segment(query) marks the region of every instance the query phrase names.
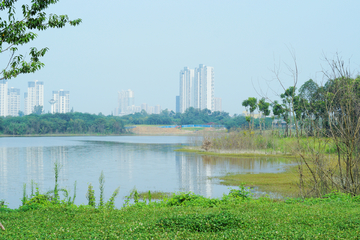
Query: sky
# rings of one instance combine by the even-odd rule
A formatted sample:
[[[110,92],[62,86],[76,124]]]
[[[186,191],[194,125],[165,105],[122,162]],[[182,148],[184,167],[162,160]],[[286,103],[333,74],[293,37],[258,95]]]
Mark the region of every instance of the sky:
[[[293,85],[293,78],[287,67],[294,68],[294,56],[299,72],[298,87],[311,78],[320,84],[325,80],[322,71],[329,68],[324,58],[333,59],[337,54],[350,65],[355,74],[360,67],[360,23],[358,16],[360,1],[311,1],[225,0],[184,0],[180,1],[166,0],[149,1],[145,0],[109,0],[105,1],[91,0],[61,0],[48,9],[47,13],[66,14],[72,19],[81,18],[83,22],[77,27],[67,26],[60,29],[51,29],[39,32],[36,40],[20,48],[21,55],[28,53],[30,47],[48,47],[50,50],[42,60],[45,64],[44,68],[35,73],[23,75],[9,81],[9,87],[20,88],[23,109],[23,93],[27,91],[27,82],[37,80],[44,82],[45,94],[45,112],[49,111],[52,91],[62,89],[70,91],[70,107],[79,112],[111,114],[117,106],[117,91],[130,89],[134,91],[136,106],[145,103],[151,106],[159,104],[163,108],[175,110],[175,96],[179,94],[179,72],[185,67],[195,68],[200,64],[214,67],[215,81],[215,97],[222,97],[222,110],[231,114],[238,114],[245,110],[241,105],[242,101],[250,97],[260,98],[265,95],[270,99],[276,99],[283,91],[280,84],[275,78],[274,68],[285,87]],[[3,53],[0,61],[2,65],[9,58],[9,53]],[[29,0],[19,2],[30,4]]]

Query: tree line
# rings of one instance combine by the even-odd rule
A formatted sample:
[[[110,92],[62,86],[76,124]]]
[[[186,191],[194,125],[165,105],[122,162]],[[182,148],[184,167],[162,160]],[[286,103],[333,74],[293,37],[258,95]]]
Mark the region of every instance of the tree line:
[[[21,117],[0,117],[0,133],[8,135],[44,134],[98,134],[120,134],[125,132],[124,122],[119,117],[113,116],[105,116],[101,114],[96,115],[94,114],[75,112],[69,113],[43,114],[32,114]]]
[[[159,114],[148,114],[143,109],[141,112],[127,115],[120,117],[127,124],[133,124],[164,125],[176,125],[199,124],[210,124],[225,125],[227,120],[231,119],[229,113],[225,112],[215,111],[213,112],[207,109],[201,110],[190,107],[183,113],[175,113],[174,111],[170,111],[166,109]]]
[[[191,107],[183,113],[175,113],[166,109],[159,114],[148,114],[144,111],[119,117],[110,115],[108,116],[85,113],[76,112],[48,114],[42,114],[42,106],[35,108],[32,114],[24,116],[22,112],[19,117],[6,116],[8,117],[0,117],[0,133],[8,135],[46,134],[101,134],[120,134],[125,132],[125,125],[139,125],[143,124],[152,125],[177,125],[200,124],[223,125],[229,130],[239,128],[246,128],[247,124],[245,116],[239,115],[230,116],[228,112],[221,112],[217,111],[213,112],[207,109],[200,110]],[[267,118],[265,122],[266,129],[271,126],[271,119]],[[259,119],[255,119],[254,123],[255,129],[261,123]]]
[[[271,114],[270,106],[272,109],[272,119],[281,120],[285,125],[285,136],[292,136],[295,134],[301,136],[312,136],[316,135],[327,136],[331,130],[331,124],[336,124],[332,127],[341,128],[345,127],[337,125],[343,121],[344,114],[353,116],[353,119],[348,119],[345,124],[352,124],[355,129],[357,125],[354,122],[360,111],[357,107],[360,100],[360,75],[355,78],[347,77],[343,77],[327,80],[324,85],[319,85],[311,79],[305,82],[297,91],[296,87],[292,86],[286,89],[280,96],[281,100],[279,101],[266,102],[265,98],[261,98],[259,101],[254,97],[250,97],[241,103],[251,114],[245,118],[249,128],[266,128],[266,123],[271,121],[265,119]],[[262,116],[256,121],[253,117],[256,111]]]

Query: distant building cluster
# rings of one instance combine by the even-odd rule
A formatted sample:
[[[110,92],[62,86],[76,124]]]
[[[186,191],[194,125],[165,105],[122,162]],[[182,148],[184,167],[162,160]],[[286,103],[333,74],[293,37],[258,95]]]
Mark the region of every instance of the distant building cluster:
[[[62,89],[58,90],[60,91],[53,91],[52,95],[52,99],[49,102],[51,106],[51,110],[50,113],[66,113],[70,111],[70,107],[69,103],[70,97],[69,91],[65,91]]]
[[[0,116],[19,116],[19,112],[21,112],[20,105],[21,100],[20,97],[20,89],[14,88],[12,87],[8,88],[8,82],[5,80],[0,80]],[[29,81],[28,84],[27,92],[24,93],[24,115],[28,115],[34,112],[35,106],[40,106],[44,109],[44,82],[36,80],[34,81]],[[61,89],[60,91],[53,91],[53,99],[49,101],[51,105],[51,113],[65,113],[69,112],[69,91],[65,91]]]
[[[221,102],[221,98],[214,98],[214,68],[200,64],[198,68],[190,69],[187,67],[180,71],[180,83],[179,96],[176,96],[176,112],[183,113],[190,107],[201,109],[208,109],[212,111],[222,111]]]
[[[121,116],[131,114],[138,112],[140,112],[143,110],[147,112],[149,114],[160,114],[161,112],[161,107],[160,105],[152,106],[148,106],[148,104],[144,103],[139,106],[135,106],[135,102],[134,93],[133,91],[129,89],[130,90],[123,90],[119,92],[118,93],[118,106],[119,107],[115,108],[114,115],[119,116]]]

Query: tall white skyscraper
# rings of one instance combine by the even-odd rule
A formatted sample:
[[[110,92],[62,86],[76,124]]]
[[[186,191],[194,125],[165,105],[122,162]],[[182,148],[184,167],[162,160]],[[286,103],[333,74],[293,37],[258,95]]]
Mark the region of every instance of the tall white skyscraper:
[[[24,94],[24,115],[28,115],[27,114],[29,110],[28,109],[28,94],[26,91]]]
[[[212,111],[214,111],[214,72],[213,67],[204,66],[203,64],[200,64],[198,69],[197,67],[195,70],[195,87],[198,89],[195,89],[196,102],[194,106],[196,108],[204,109],[208,109]]]
[[[214,111],[220,111],[221,113],[222,109],[222,99],[220,98],[214,98]]]
[[[202,109],[208,109],[214,112],[214,71],[213,67],[204,66],[204,65],[200,63],[199,68],[195,68],[195,70],[185,67],[184,70],[180,71],[180,87],[179,104],[180,112],[184,113],[187,108],[192,107]]]
[[[132,108],[129,108],[129,107],[134,105],[134,93],[133,91],[129,89],[130,90],[123,90],[119,92],[118,93],[118,103],[117,114],[115,115],[123,115],[129,113],[128,110]]]
[[[8,82],[5,80],[0,80],[0,116],[2,116],[4,117],[8,115]]]
[[[8,89],[8,115],[14,116],[18,116],[19,115],[20,107],[20,89],[19,89],[12,87]]]
[[[25,115],[30,115],[33,111],[35,106],[40,106],[44,107],[44,83],[37,80],[29,82],[28,83],[28,92],[24,94],[25,108]]]
[[[154,109],[154,113],[156,114],[160,114],[161,112],[161,106],[160,105],[156,105]]]
[[[65,113],[70,112],[69,99],[70,101],[69,92],[70,91],[65,91],[62,89],[58,90],[60,91],[53,91],[52,96],[52,100],[49,101],[52,102],[51,113]]]
[[[180,112],[184,113],[186,109],[192,106],[193,108],[194,104],[194,86],[193,88],[194,80],[194,69],[190,69],[187,67],[185,67],[184,70],[180,71]]]
[[[146,103],[142,103],[141,106],[141,110],[143,110],[147,112],[148,112],[148,105]]]

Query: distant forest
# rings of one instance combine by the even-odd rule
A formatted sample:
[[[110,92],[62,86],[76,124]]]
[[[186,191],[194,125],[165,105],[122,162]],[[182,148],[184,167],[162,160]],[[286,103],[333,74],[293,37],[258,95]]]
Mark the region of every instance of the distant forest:
[[[110,115],[106,116],[100,113],[98,115],[86,113],[73,112],[62,114],[58,113],[54,114],[32,114],[19,117],[0,117],[0,133],[7,135],[49,134],[121,134],[126,132],[125,125],[138,125],[142,124],[153,125],[176,125],[199,124],[224,125],[228,129],[240,128],[245,128],[249,125],[244,116],[238,116],[230,117],[229,113],[216,111],[212,112],[206,109],[202,110],[190,108],[184,113],[175,113],[172,111],[164,110],[159,114],[148,114],[144,111],[119,117]],[[267,127],[271,127],[271,120],[269,117],[266,122]],[[259,125],[259,121],[255,119],[254,126]]]
[[[104,134],[120,134],[125,132],[124,123],[119,117],[111,116],[105,116],[101,114],[98,115],[85,113],[74,112],[72,113],[68,113],[62,114],[58,113],[54,114],[32,114],[20,117],[13,117],[9,116],[0,118],[0,130],[3,134],[12,135],[41,134],[97,134],[95,133]]]
[[[206,109],[201,110],[190,107],[183,113],[175,113],[172,111],[164,110],[159,114],[153,114],[149,115],[144,111],[137,113],[127,115],[120,117],[127,125],[131,124],[135,125],[139,124],[158,125],[177,125],[200,124],[223,125],[229,130],[236,128],[248,128],[248,123],[245,117],[241,115],[237,116],[230,117],[229,113],[216,111],[212,112],[210,110]],[[266,127],[270,128],[272,119],[268,117],[265,122]],[[259,119],[255,119],[254,124],[255,128],[259,126]]]

